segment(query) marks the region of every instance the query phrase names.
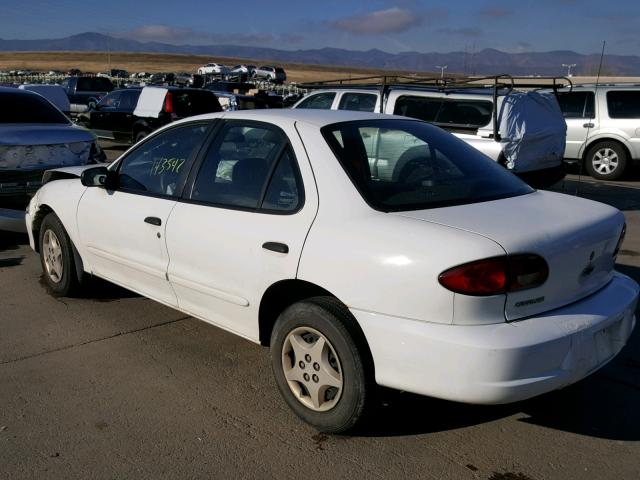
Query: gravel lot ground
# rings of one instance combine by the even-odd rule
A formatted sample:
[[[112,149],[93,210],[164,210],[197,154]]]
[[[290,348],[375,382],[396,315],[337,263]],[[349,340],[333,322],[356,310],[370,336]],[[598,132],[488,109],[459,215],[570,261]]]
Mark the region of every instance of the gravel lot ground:
[[[29,250],[25,237],[0,233],[0,474],[1,479],[59,478],[64,479],[220,478],[358,478],[531,479],[640,478],[640,332],[637,328],[628,346],[612,363],[579,384],[529,401],[498,407],[468,406],[385,390],[375,420],[360,436],[329,436],[316,433],[293,416],[281,399],[272,380],[267,350],[181,313],[108,284],[96,281],[88,299],[54,298],[43,287],[38,257]],[[637,179],[605,184],[572,174],[555,189],[609,203],[625,211],[629,231],[619,259],[619,269],[640,281],[640,183]],[[112,156],[122,150],[109,149]]]

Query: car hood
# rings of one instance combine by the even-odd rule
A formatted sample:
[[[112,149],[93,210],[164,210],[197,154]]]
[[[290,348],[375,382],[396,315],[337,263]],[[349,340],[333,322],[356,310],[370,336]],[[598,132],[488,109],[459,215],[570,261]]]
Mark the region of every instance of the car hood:
[[[509,321],[547,311],[579,300],[603,287],[612,278],[615,261],[614,252],[624,224],[624,218],[621,212],[605,204],[558,193],[537,191],[523,196],[473,204],[410,212],[399,212],[394,214],[439,224],[478,234],[497,242],[508,254],[529,253],[541,255],[549,265],[549,277],[541,287],[507,294],[505,316]]]
[[[0,127],[0,146],[21,146],[54,145],[81,142],[92,142],[96,137],[88,130],[82,127],[71,124],[3,124]]]

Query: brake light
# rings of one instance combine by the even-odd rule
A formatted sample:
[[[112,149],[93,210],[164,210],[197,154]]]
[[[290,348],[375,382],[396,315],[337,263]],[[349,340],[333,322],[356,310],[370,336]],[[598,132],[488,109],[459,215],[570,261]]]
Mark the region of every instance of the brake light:
[[[549,271],[546,261],[541,256],[530,254],[517,255],[496,257],[475,261],[452,268],[441,273],[438,279],[440,284],[446,288],[456,293],[475,296],[489,296],[538,287],[547,280]]]
[[[626,235],[626,222],[623,226],[618,242],[615,249],[613,253],[613,257],[615,258],[618,254],[619,252]]]
[[[165,97],[164,108],[165,112],[168,113],[172,114],[174,113],[173,102],[173,96],[171,92],[167,92]]]

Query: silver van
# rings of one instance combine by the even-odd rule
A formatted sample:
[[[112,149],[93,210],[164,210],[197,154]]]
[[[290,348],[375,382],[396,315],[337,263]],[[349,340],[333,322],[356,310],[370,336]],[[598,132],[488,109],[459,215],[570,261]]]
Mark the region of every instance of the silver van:
[[[594,178],[606,180],[614,180],[620,178],[630,165],[640,161],[640,84],[615,84],[599,85],[591,84],[574,86],[573,89],[559,90],[557,97],[567,125],[567,135],[565,153],[566,159],[584,163],[587,172]]]

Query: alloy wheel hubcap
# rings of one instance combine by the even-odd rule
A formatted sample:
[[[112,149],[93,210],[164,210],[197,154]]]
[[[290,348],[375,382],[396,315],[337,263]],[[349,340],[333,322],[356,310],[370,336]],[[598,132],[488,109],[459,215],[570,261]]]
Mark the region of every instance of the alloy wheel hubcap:
[[[314,411],[328,411],[337,404],[341,396],[343,388],[343,375],[340,361],[333,346],[323,334],[311,327],[298,327],[290,332],[285,339],[282,351],[282,365],[285,377],[294,396],[304,405]]]
[[[62,249],[58,238],[52,230],[48,230],[44,233],[42,253],[47,274],[53,283],[59,283],[62,279],[63,272]]]
[[[619,158],[615,151],[610,148],[602,148],[596,152],[593,158],[592,163],[594,168],[598,173],[603,174],[609,174],[613,172],[618,166]]]

